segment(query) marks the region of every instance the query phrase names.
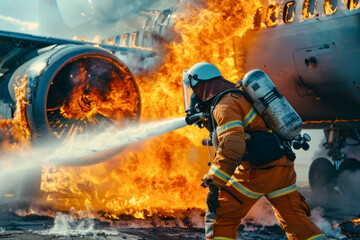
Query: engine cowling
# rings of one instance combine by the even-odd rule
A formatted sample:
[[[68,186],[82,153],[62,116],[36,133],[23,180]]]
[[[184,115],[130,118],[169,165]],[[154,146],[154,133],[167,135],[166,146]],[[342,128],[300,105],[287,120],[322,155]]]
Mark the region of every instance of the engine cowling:
[[[26,117],[33,137],[38,137],[52,135],[63,137],[78,131],[88,131],[97,128],[102,122],[109,123],[125,124],[129,122],[139,121],[141,107],[139,90],[133,76],[125,64],[112,54],[104,49],[85,45],[70,45],[50,46],[41,54],[32,58],[14,71],[8,78],[8,90],[13,102],[16,102],[14,87],[15,82],[26,76],[27,86],[27,96]]]

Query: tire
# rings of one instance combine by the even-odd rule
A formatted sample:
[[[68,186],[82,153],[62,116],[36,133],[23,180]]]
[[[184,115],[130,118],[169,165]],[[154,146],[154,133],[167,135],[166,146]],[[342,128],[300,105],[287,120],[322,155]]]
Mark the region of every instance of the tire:
[[[328,159],[324,158],[316,158],[312,163],[310,167],[309,174],[309,181],[312,192],[318,195],[319,194],[324,194],[331,193],[335,190],[334,189],[336,182],[336,177],[337,175],[335,167]]]
[[[340,190],[342,194],[347,195],[351,195],[354,197],[359,197],[357,181],[358,182],[360,178],[360,161],[354,158],[346,158],[341,164],[339,168],[338,185]]]

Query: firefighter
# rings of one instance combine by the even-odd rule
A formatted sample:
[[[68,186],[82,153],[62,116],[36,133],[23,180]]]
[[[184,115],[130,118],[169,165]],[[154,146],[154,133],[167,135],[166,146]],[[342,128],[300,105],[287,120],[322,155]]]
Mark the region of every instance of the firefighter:
[[[296,184],[296,174],[294,168],[294,153],[284,146],[280,149],[287,149],[280,153],[274,153],[277,157],[254,166],[250,160],[243,159],[246,149],[246,138],[251,137],[247,133],[255,133],[272,134],[268,136],[277,136],[268,130],[264,121],[254,109],[247,96],[241,90],[236,90],[235,85],[223,78],[219,70],[212,64],[205,62],[201,62],[184,71],[183,80],[184,99],[187,110],[188,117],[199,112],[205,112],[209,114],[209,119],[200,123],[215,133],[213,141],[217,153],[211,165],[209,172],[204,176],[203,180],[208,187],[207,202],[208,207],[205,217],[205,231],[207,239],[224,239],[229,240],[237,238],[237,231],[242,218],[263,195],[272,206],[282,229],[286,232],[288,239],[310,240],[329,239],[322,232],[310,219],[310,209],[302,195],[298,192]],[[258,142],[259,149],[263,148],[272,155],[273,149],[266,149],[267,143]]]

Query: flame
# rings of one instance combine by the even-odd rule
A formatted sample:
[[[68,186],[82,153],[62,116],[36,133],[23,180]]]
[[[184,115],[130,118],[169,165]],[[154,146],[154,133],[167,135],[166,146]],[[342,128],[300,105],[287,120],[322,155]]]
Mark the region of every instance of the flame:
[[[356,9],[360,7],[359,1],[357,0],[348,0],[348,7],[351,11],[352,10]]]
[[[286,11],[284,16],[284,20],[286,23],[290,23],[293,22],[293,21],[295,17],[295,3],[293,2],[290,2],[286,3],[286,8],[285,6]],[[289,19],[289,13],[291,17]]]
[[[279,12],[279,6],[276,4],[269,6],[265,22],[267,27],[273,27],[277,25],[277,20]]]
[[[333,228],[336,227],[340,226],[341,230],[341,234],[343,234],[352,239],[353,236],[355,238],[360,236],[359,232],[360,218],[355,218],[357,219],[350,220],[337,224],[334,225]]]
[[[79,211],[89,210],[101,216],[117,220],[126,214],[141,219],[160,214],[172,217],[178,209],[183,210],[190,208],[205,209],[206,190],[200,188],[201,178],[208,170],[207,163],[207,148],[200,146],[201,140],[207,136],[207,131],[188,127],[164,135],[128,149],[118,156],[100,164],[84,167],[64,167],[44,166],[42,175],[40,203],[46,202],[54,210],[70,211],[72,209]],[[216,65],[226,79],[235,82],[242,73],[242,65],[235,63],[234,41],[243,37],[248,30],[254,28],[254,17],[257,10],[262,7],[262,1],[202,0],[197,5],[187,4],[184,13],[178,16],[174,28],[176,39],[159,50],[165,53],[161,65],[152,70],[157,72],[152,75],[140,75],[137,80],[141,96],[142,111],[141,116],[142,121],[146,121],[184,116],[184,110],[181,81],[182,71],[201,61],[207,61]],[[100,113],[110,117],[106,110],[123,99],[117,96],[121,90],[117,86],[112,89],[110,95],[115,94],[111,98],[114,102],[101,99],[87,87],[84,81],[87,73],[80,70],[73,79],[77,84],[69,99],[62,105],[62,116],[68,119],[86,120],[92,122],[95,114]],[[125,45],[126,37],[122,43]]]
[[[14,116],[12,119],[6,120],[1,119],[0,115],[1,148],[10,151],[16,151],[19,149],[30,146],[29,141],[31,137],[31,132],[28,125],[26,117],[26,106],[29,104],[27,100],[27,94],[29,94],[27,90],[27,76],[25,76],[20,79],[20,76],[17,76],[14,86],[15,96],[16,102]]]
[[[136,87],[126,69],[109,58],[99,56],[95,58],[79,59],[73,61],[72,70],[70,76],[72,89],[68,97],[64,101],[58,111],[65,121],[60,121],[57,114],[53,115],[58,110],[54,108],[47,109],[49,116],[49,124],[52,128],[55,135],[61,137],[65,132],[68,136],[74,134],[78,131],[81,132],[95,127],[101,119],[105,118],[114,122],[121,126],[120,121],[125,119],[132,120],[137,119],[137,114],[139,110],[139,100],[136,91]],[[56,83],[51,85],[56,92]],[[99,83],[106,81],[106,86]],[[120,74],[115,67],[120,68]],[[66,84],[62,80],[61,85]],[[77,120],[75,124],[73,120]]]
[[[138,33],[139,32],[134,32],[132,36],[132,42],[131,46],[134,47],[138,46],[137,45],[136,42],[138,35],[137,37]]]
[[[330,3],[330,1],[331,0],[325,0],[324,3],[324,11],[326,15],[330,15],[335,13],[337,9],[336,2],[335,0],[335,2],[331,1],[332,2],[334,3]]]
[[[315,17],[316,12],[315,8],[316,10],[316,2],[313,0],[305,0],[304,3],[302,12],[303,14],[304,19],[307,19]],[[310,4],[310,3],[314,5],[313,6],[311,5]],[[311,9],[308,8],[311,7]]]

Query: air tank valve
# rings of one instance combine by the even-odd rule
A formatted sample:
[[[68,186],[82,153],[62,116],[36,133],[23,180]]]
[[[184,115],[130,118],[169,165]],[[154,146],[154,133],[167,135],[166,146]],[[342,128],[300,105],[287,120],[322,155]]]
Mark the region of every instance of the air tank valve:
[[[302,137],[301,134],[297,135],[294,139],[292,144],[294,149],[297,150],[299,150],[301,148],[306,151],[309,150],[310,147],[308,143],[309,142],[311,141],[311,138],[309,134],[305,133],[304,133]]]

